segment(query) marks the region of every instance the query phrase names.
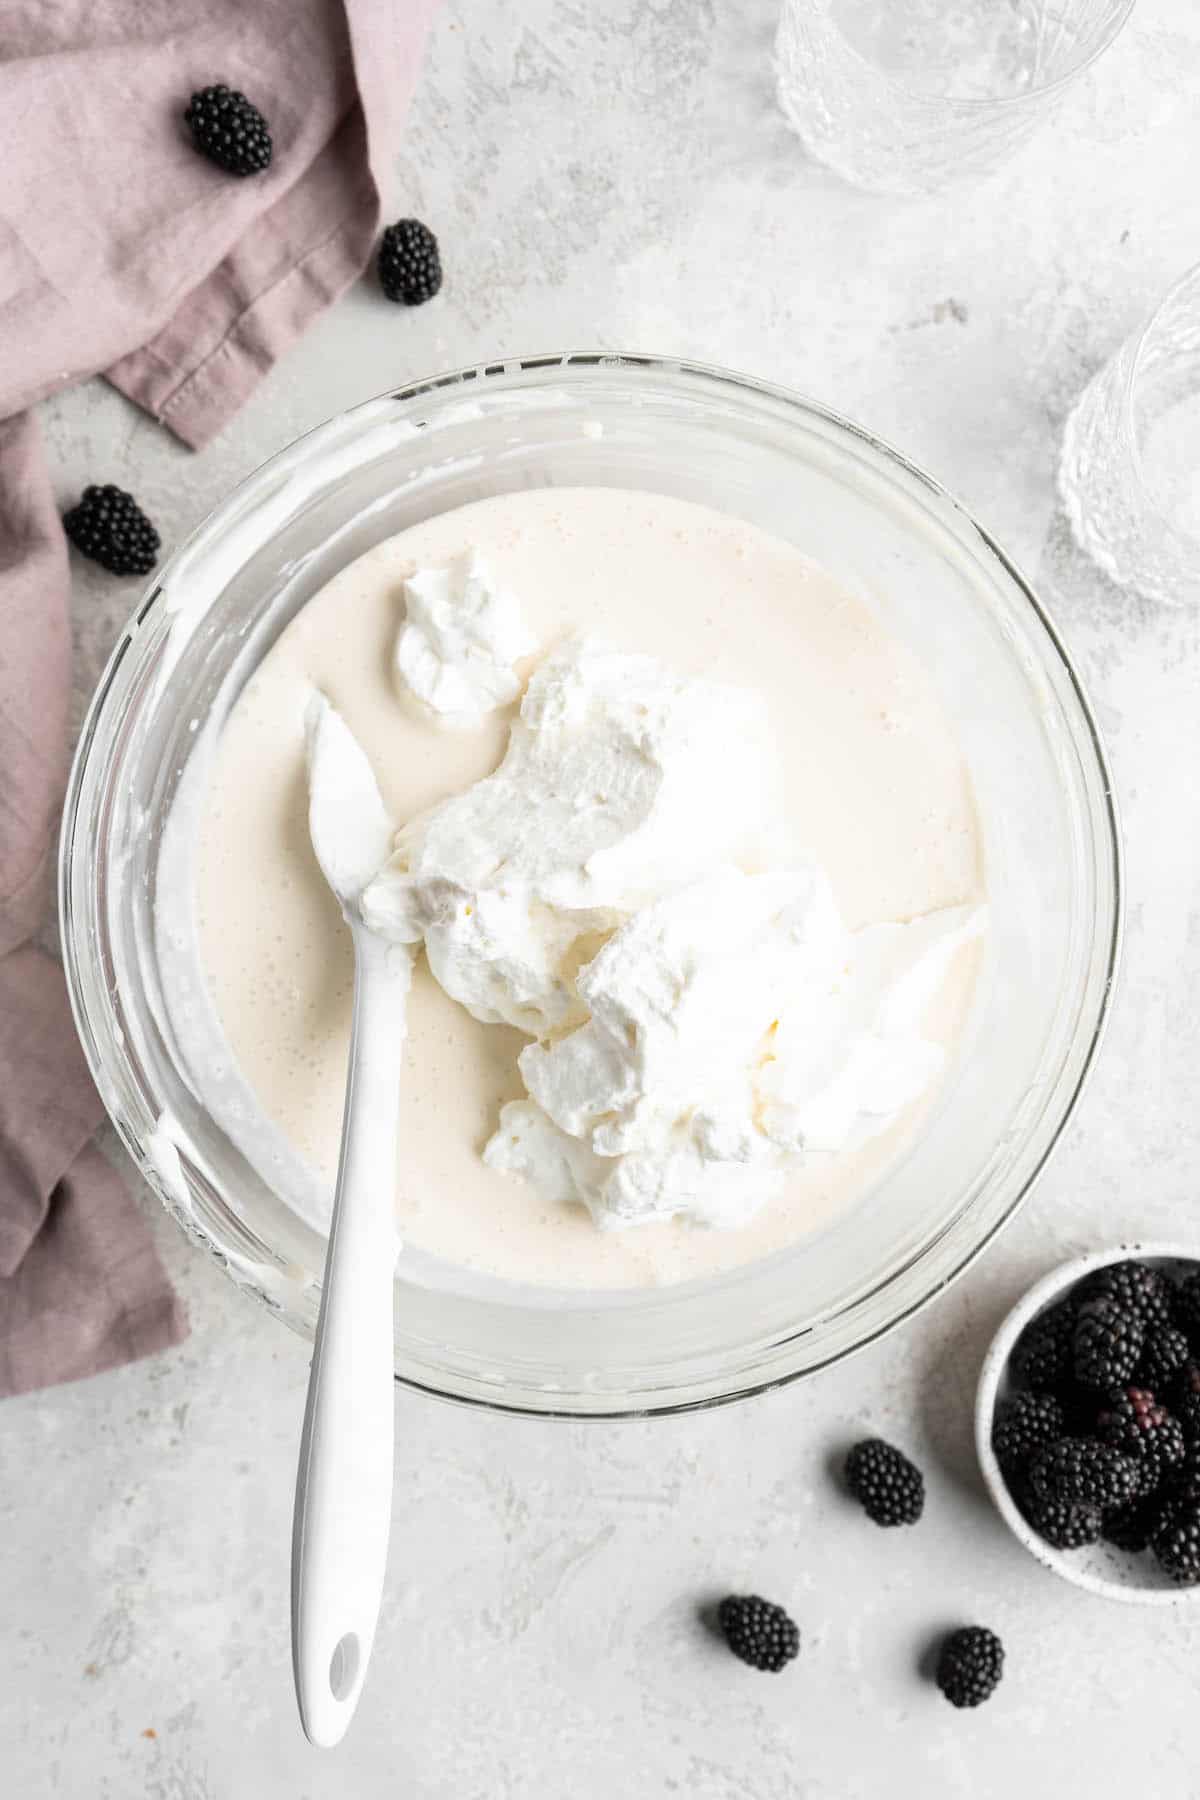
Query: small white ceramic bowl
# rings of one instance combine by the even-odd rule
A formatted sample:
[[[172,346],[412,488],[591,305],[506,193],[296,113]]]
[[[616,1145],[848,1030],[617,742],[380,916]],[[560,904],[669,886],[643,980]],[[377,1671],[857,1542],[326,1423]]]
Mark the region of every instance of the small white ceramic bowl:
[[[1200,1586],[1176,1587],[1149,1554],[1132,1555],[1104,1542],[1072,1551],[1057,1550],[1040,1537],[1023,1518],[1010,1493],[991,1446],[996,1405],[1012,1391],[1009,1368],[1013,1348],[1028,1325],[1067,1294],[1082,1278],[1107,1265],[1135,1258],[1179,1276],[1200,1266],[1200,1248],[1171,1243],[1134,1243],[1080,1257],[1056,1269],[1036,1284],[1007,1316],[991,1345],[982,1368],[977,1394],[975,1424],[977,1454],[987,1487],[1001,1515],[1021,1544],[1047,1569],[1094,1595],[1127,1603],[1160,1606],[1180,1605],[1200,1600]]]

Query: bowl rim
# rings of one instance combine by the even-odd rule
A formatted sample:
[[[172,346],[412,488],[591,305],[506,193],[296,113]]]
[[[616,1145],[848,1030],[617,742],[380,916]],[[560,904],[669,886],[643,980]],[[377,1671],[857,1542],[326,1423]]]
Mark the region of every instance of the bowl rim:
[[[924,104],[937,103],[946,108],[951,117],[967,117],[989,114],[999,118],[1030,104],[1051,101],[1085,74],[1113,45],[1129,21],[1137,0],[1114,0],[1109,18],[1086,53],[1061,74],[1030,88],[1011,94],[964,96],[948,94],[942,88],[917,86],[907,72],[896,74],[873,62],[850,41],[835,23],[832,27],[848,54],[879,83],[881,79],[891,94]]]
[[[1200,1587],[1153,1587],[1122,1583],[1077,1564],[1072,1553],[1055,1548],[1040,1537],[1021,1515],[1010,1493],[992,1448],[992,1428],[1000,1386],[1018,1337],[1031,1322],[1084,1277],[1101,1268],[1132,1259],[1191,1263],[1200,1266],[1200,1244],[1187,1245],[1172,1241],[1131,1241],[1107,1249],[1085,1253],[1055,1267],[1033,1285],[1003,1319],[985,1355],[977,1386],[975,1410],[975,1442],[977,1457],[988,1492],[1003,1520],[1023,1547],[1046,1569],[1093,1596],[1126,1604],[1154,1606],[1182,1606],[1200,1599]]]
[[[1095,989],[1088,1040],[1080,1044],[1073,1084],[1059,1096],[1057,1122],[1005,1207],[951,1265],[932,1274],[924,1291],[911,1295],[891,1316],[803,1366],[780,1367],[790,1347],[808,1335],[800,1326],[772,1343],[769,1363],[718,1390],[699,1380],[692,1394],[672,1380],[665,1395],[651,1388],[590,1404],[583,1392],[535,1394],[430,1380],[428,1370],[397,1374],[396,1381],[423,1392],[497,1411],[537,1417],[606,1418],[670,1415],[727,1403],[787,1384],[864,1349],[916,1315],[973,1264],[1023,1204],[1055,1151],[1091,1076],[1110,1016],[1125,931],[1124,851],[1110,766],[1094,712],[1064,642],[1030,584],[993,538],[943,486],[889,443],[819,401],[776,383],[684,358],[608,350],[565,352],[496,359],[401,384],[317,424],[288,443],[231,488],[154,574],[99,679],[75,751],[64,809],[59,871],[60,917],[65,925],[71,913],[71,844],[79,826],[84,772],[120,662],[136,633],[163,604],[172,572],[255,490],[329,445],[388,402],[399,405],[506,391],[531,378],[586,379],[610,377],[688,382],[718,398],[724,390],[819,421],[908,478],[926,501],[948,510],[984,562],[991,561],[1028,612],[1075,715],[1079,753],[1090,765],[1095,826],[1094,868],[1109,918],[1093,935],[1089,979]],[[282,1310],[255,1281],[233,1271],[220,1243],[170,1199],[118,1119],[122,1139],[168,1209],[190,1236],[203,1242],[237,1281],[273,1310]],[[80,984],[76,952],[64,928],[64,948],[72,1008],[86,1053],[103,1091],[108,1091]],[[892,1272],[891,1280],[911,1270],[911,1260]],[[285,1321],[303,1332],[304,1324],[282,1312]],[[945,1234],[939,1233],[922,1247],[923,1255]]]

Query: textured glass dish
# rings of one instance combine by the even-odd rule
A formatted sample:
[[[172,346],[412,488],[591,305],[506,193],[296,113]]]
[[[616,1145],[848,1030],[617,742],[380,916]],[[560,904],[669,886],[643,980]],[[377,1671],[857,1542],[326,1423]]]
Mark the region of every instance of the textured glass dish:
[[[1200,265],[1175,285],[1150,318],[1094,377],[1076,403],[1065,428],[1059,472],[1059,490],[1077,542],[1114,581],[1168,605],[1195,605],[1200,597]]]
[[[777,93],[786,117],[814,155],[856,185],[899,194],[922,194],[986,173],[1013,153],[1045,119],[1072,82],[1112,43],[1131,11],[1134,0],[905,0],[903,5],[880,4],[880,0],[783,0],[776,43]]]
[[[790,1250],[707,1281],[596,1294],[500,1282],[407,1251],[397,1266],[396,1377],[417,1387],[502,1408],[579,1416],[669,1410],[732,1398],[822,1367],[905,1319],[963,1269],[1015,1210],[1058,1140],[1096,1051],[1117,959],[1120,912],[1119,846],[1109,782],[1093,719],[1067,657],[1035,598],[990,539],[937,485],[866,433],[796,395],[719,371],[634,356],[567,355],[467,369],[372,401],[310,433],[245,481],[164,567],[116,648],[86,720],[70,784],[62,837],[61,896],[66,968],[81,1035],[103,1097],[129,1150],[185,1230],[218,1255],[233,1277],[305,1334],[315,1325],[323,1244],[252,1169],[199,1104],[172,1041],[155,952],[155,906],[165,822],[182,781],[203,779],[200,747],[277,633],[330,576],[363,550],[426,516],[489,494],[557,483],[641,487],[714,505],[790,540],[858,595],[921,657],[953,721],[972,771],[988,860],[991,930],[969,1040],[907,1153],[855,1206]],[[163,1111],[177,1121],[187,1148],[178,1159],[155,1128]]]

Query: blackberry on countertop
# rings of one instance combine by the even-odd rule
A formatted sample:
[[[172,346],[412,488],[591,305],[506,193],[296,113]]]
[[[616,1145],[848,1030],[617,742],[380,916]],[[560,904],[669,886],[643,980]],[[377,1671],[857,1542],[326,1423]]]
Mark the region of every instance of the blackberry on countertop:
[[[1028,1326],[1015,1347],[1012,1362],[1014,1376],[1023,1385],[1035,1393],[1056,1392],[1070,1376],[1076,1308],[1069,1297],[1041,1315]]]
[[[1084,1279],[1076,1291],[1077,1301],[1082,1304],[1097,1299],[1113,1300],[1122,1311],[1135,1313],[1146,1327],[1170,1324],[1174,1291],[1171,1284],[1161,1271],[1137,1260],[1129,1260],[1104,1266]]]
[[[436,296],[442,284],[442,271],[437,240],[427,226],[413,218],[405,218],[386,228],[381,236],[377,267],[381,286],[387,299],[410,306],[421,304]]]
[[[1130,1381],[1142,1350],[1145,1328],[1142,1318],[1112,1298],[1094,1298],[1081,1307],[1076,1321],[1073,1340],[1073,1373],[1082,1386],[1098,1389],[1116,1389]]]
[[[194,92],[183,115],[196,150],[227,173],[241,178],[260,173],[270,166],[273,150],[269,127],[262,113],[240,92],[222,83]]]
[[[1170,1471],[1182,1465],[1185,1449],[1183,1430],[1178,1420],[1145,1389],[1132,1386],[1113,1394],[1099,1413],[1097,1419],[1097,1433],[1102,1442],[1130,1457],[1140,1466],[1142,1493],[1152,1492]]]
[[[998,1637],[987,1628],[975,1626],[960,1629],[950,1634],[942,1646],[937,1667],[937,1685],[955,1708],[974,1708],[989,1699],[1002,1677],[1005,1651]]]
[[[859,1442],[852,1448],[846,1459],[845,1476],[849,1490],[876,1524],[887,1527],[916,1523],[922,1515],[925,1497],[923,1476],[913,1463],[896,1448],[877,1437]]]
[[[159,533],[130,494],[112,484],[86,486],[78,503],[63,515],[63,526],[67,536],[80,552],[117,575],[145,574],[153,570],[160,548]]]
[[[1173,1293],[1173,1323],[1187,1335],[1194,1351],[1200,1356],[1200,1270],[1186,1277]]]
[[[798,1628],[783,1608],[756,1595],[727,1597],[721,1601],[718,1611],[719,1624],[729,1648],[738,1658],[756,1669],[776,1673],[798,1654],[800,1643]]]
[[[1031,1489],[1020,1495],[1018,1503],[1025,1519],[1043,1539],[1054,1547],[1066,1550],[1075,1549],[1098,1542],[1102,1532],[1103,1516],[1099,1508],[1090,1506],[1075,1506],[1057,1498],[1038,1495]]]
[[[1037,1449],[1064,1436],[1066,1429],[1063,1408],[1053,1395],[1021,1392],[1001,1402],[996,1412],[992,1438],[993,1449],[1000,1467],[1008,1474],[1020,1471]]]
[[[1200,1582],[1200,1499],[1185,1499],[1168,1508],[1152,1540],[1154,1554],[1162,1567],[1178,1585],[1194,1585]]]
[[[1167,1392],[1174,1378],[1189,1360],[1189,1343],[1185,1334],[1175,1326],[1151,1326],[1146,1332],[1140,1357],[1135,1372],[1135,1379],[1139,1385],[1158,1393]]]
[[[1038,1498],[1059,1500],[1073,1506],[1089,1506],[1107,1510],[1127,1504],[1141,1492],[1141,1472],[1137,1462],[1109,1446],[1093,1439],[1065,1438],[1036,1452],[1030,1467],[1030,1484]]]

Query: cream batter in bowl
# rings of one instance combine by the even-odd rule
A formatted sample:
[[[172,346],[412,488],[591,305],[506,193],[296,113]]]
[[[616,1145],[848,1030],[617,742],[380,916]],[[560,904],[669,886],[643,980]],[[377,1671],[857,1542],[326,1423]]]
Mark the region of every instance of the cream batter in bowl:
[[[566,356],[473,369],[372,401],[304,438],[245,483],[170,562],[115,651],[81,738],[63,830],[62,907],[67,966],[82,1037],[107,1105],[130,1149],[175,1216],[247,1286],[302,1332],[315,1324],[322,1216],[336,1134],[348,961],[305,861],[298,705],[306,681],[322,685],[359,733],[400,820],[455,795],[496,768],[514,712],[505,674],[490,670],[486,718],[455,734],[398,714],[394,660],[404,578],[480,550],[531,609],[532,662],[581,631],[725,689],[767,691],[771,741],[800,850],[820,856],[849,929],[978,902],[986,880],[987,928],[935,994],[927,1030],[947,1048],[939,1079],[899,1127],[817,1167],[732,1231],[669,1218],[614,1232],[479,1158],[505,1100],[531,1106],[515,1074],[519,1032],[469,1018],[427,974],[416,983],[398,1167],[397,1378],[447,1395],[525,1411],[587,1415],[665,1410],[727,1398],[821,1367],[903,1319],[961,1270],[1014,1210],[1056,1142],[1092,1060],[1107,1006],[1120,928],[1119,849],[1103,755],[1079,683],[1037,602],[994,545],[944,493],[884,446],[809,402],[720,372],[637,357]],[[305,932],[323,932],[311,992],[293,978]],[[786,861],[774,825],[755,870]],[[409,614],[428,626],[429,576]],[[712,736],[741,732],[717,707]]]

